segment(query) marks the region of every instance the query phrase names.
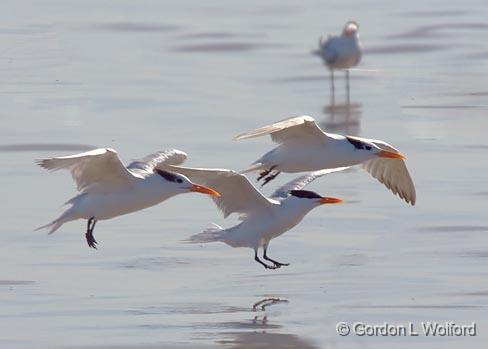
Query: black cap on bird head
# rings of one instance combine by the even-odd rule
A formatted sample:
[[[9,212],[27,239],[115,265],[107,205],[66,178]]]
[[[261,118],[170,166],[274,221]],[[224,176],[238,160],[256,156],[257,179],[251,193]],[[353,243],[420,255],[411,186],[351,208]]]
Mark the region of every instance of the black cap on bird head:
[[[291,190],[289,195],[299,198],[309,199],[313,199],[317,202],[321,204],[330,204],[341,203],[342,201],[343,200],[333,197],[323,197],[320,195],[312,191],[302,190]]]

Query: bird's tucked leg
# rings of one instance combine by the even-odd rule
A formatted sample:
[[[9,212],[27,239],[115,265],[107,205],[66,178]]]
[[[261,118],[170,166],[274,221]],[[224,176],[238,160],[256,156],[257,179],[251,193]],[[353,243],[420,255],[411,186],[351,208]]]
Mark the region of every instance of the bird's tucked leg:
[[[257,249],[255,249],[255,255],[254,260],[264,266],[265,269],[275,269],[280,268],[274,265],[269,265],[265,263],[261,260],[259,258],[257,253]]]
[[[262,187],[275,178],[282,172],[279,171],[272,171],[271,174],[264,178],[264,180],[261,186]]]
[[[282,266],[289,266],[289,263],[282,263],[272,259],[267,256],[267,244],[263,249],[263,258],[268,261],[272,262],[276,268],[278,268]]]
[[[261,171],[259,177],[258,175],[257,181],[259,181],[265,177],[269,174],[270,174],[271,170],[272,172],[273,170],[276,166],[271,166],[270,168],[265,170]]]
[[[85,235],[86,236],[86,240],[88,244],[88,246],[92,248],[97,249],[96,245],[97,243],[93,235],[93,231],[96,223],[97,222],[95,218],[93,217],[92,217],[88,220],[87,227],[87,231]]]

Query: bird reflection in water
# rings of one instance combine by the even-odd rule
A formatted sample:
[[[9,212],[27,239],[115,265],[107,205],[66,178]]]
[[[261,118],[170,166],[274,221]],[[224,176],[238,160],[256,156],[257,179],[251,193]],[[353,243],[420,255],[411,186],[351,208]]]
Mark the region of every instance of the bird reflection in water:
[[[321,128],[327,132],[334,133],[352,135],[359,135],[361,122],[360,122],[362,111],[362,103],[350,103],[349,100],[344,103],[337,104],[332,100],[331,104],[324,106],[323,112],[327,117],[319,122]]]
[[[268,323],[267,308],[273,305],[279,304],[288,303],[288,300],[275,297],[268,297],[257,302],[253,305],[252,310],[257,311],[264,312],[264,315],[256,315],[251,322],[252,326],[239,326],[240,330],[245,327],[255,330],[251,332],[244,331],[227,333],[226,331],[225,336],[229,338],[218,342],[226,346],[230,345],[229,348],[234,349],[264,348],[271,349],[301,348],[304,349],[317,349],[318,347],[310,341],[293,334],[281,333],[270,333],[266,331],[281,328],[281,325],[273,325]]]

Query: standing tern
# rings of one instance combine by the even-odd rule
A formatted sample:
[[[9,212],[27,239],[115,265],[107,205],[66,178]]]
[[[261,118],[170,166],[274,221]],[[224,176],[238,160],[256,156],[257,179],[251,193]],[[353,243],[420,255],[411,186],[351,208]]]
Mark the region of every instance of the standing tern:
[[[272,140],[279,145],[254,162],[244,173],[255,171],[261,171],[258,180],[263,180],[263,185],[275,178],[281,172],[293,172],[312,171],[342,167],[347,167],[359,164],[374,177],[394,193],[412,205],[416,203],[416,191],[404,161],[406,158],[396,149],[384,141],[351,136],[343,136],[322,131],[311,116],[297,116],[238,135],[233,139],[238,140],[257,137],[270,134]]]
[[[93,236],[93,232],[96,222],[144,209],[155,205],[175,195],[188,192],[198,192],[215,196],[219,196],[218,192],[207,187],[193,183],[183,175],[170,172],[159,167],[165,164],[177,165],[182,163],[187,157],[186,153],[178,150],[172,150],[157,152],[135,161],[125,167],[119,158],[115,150],[107,148],[101,148],[74,155],[37,160],[38,165],[49,170],[68,169],[77,185],[79,194],[65,203],[73,205],[53,221],[36,229],[48,228],[50,235],[66,222],[79,219],[88,219],[87,225],[86,240],[89,246],[96,249],[97,242]]]
[[[358,31],[359,27],[357,23],[353,21],[350,21],[345,24],[342,34],[339,36],[330,36],[326,39],[320,36],[319,43],[319,48],[317,52],[323,60],[330,72],[331,88],[332,99],[334,99],[335,88],[334,87],[334,70],[343,69],[345,70],[346,83],[346,89],[348,98],[349,100],[349,69],[359,64],[361,57],[361,48],[359,42],[359,36]]]
[[[298,224],[310,210],[323,204],[333,204],[342,202],[342,200],[334,197],[323,197],[311,191],[302,190],[307,184],[319,177],[329,173],[342,170],[338,169],[317,171],[297,178],[281,187],[272,194],[270,198],[263,196],[249,181],[246,176],[235,171],[224,169],[210,169],[169,166],[169,170],[183,174],[192,180],[199,181],[216,189],[222,196],[212,198],[225,217],[233,213],[240,214],[239,218],[242,222],[232,227],[226,229],[216,226],[190,237],[187,241],[193,243],[223,242],[233,247],[246,247],[254,249],[254,260],[262,265],[267,269],[276,269],[290,264],[276,261],[267,255],[267,249],[270,241],[286,232]],[[258,256],[258,250],[261,246],[263,250],[263,258],[273,264],[264,263]]]

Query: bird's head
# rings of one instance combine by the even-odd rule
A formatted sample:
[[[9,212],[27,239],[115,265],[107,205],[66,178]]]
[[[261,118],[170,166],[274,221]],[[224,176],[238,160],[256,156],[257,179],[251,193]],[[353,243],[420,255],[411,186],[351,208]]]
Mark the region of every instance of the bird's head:
[[[384,150],[380,149],[377,145],[351,136],[347,136],[346,138],[353,150],[356,157],[363,161],[379,157],[382,158],[387,158],[404,160],[407,158],[400,153],[392,151]]]
[[[358,32],[359,26],[357,22],[353,21],[349,21],[345,24],[342,35],[347,37],[351,37],[358,36]]]
[[[333,197],[324,197],[312,191],[302,190],[291,190],[289,199],[292,200],[298,204],[308,206],[312,208],[320,205],[327,204],[336,204],[344,202],[341,199]]]
[[[167,188],[169,188],[176,194],[188,192],[197,192],[210,195],[215,197],[219,197],[220,195],[218,192],[208,187],[202,185],[196,184],[189,180],[186,176],[176,173],[158,169],[155,169],[155,172],[161,179]]]

